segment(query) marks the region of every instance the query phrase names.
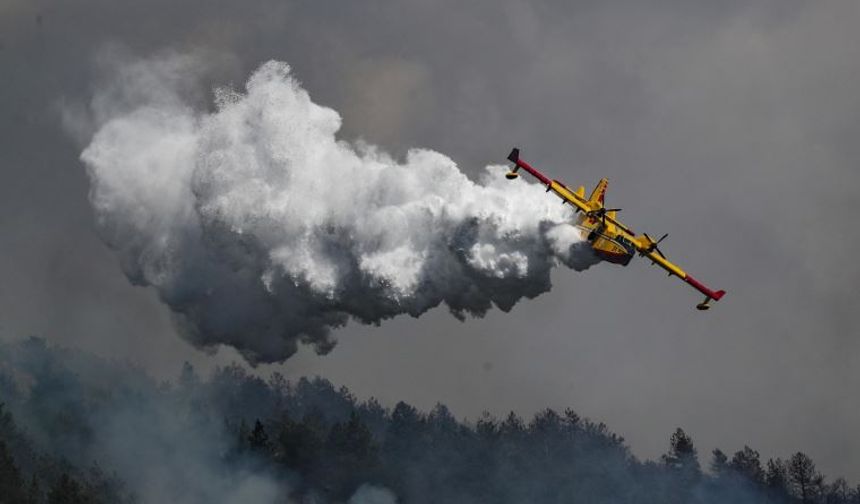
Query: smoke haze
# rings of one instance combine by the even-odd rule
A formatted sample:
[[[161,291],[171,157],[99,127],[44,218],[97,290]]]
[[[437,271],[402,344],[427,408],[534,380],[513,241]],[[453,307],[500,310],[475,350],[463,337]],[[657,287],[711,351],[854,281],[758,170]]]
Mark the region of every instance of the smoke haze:
[[[31,335],[111,359],[132,360],[160,379],[171,378],[186,359],[205,372],[240,358],[228,345],[209,355],[176,334],[173,312],[154,289],[131,286],[118,262],[124,255],[107,249],[88,197],[92,184],[78,157],[99,126],[140,106],[146,96],[120,94],[172,88],[176,104],[194,117],[215,112],[212,88],[231,84],[239,90],[262,61],[286,60],[316,102],[335,108],[344,120],[338,139],[363,138],[404,163],[409,147],[426,147],[450,156],[473,181],[517,144],[532,164],[569,185],[593,185],[602,175],[611,179],[607,203],[624,208],[624,222],[653,235],[671,234],[662,250],[695,276],[731,293],[704,317],[693,309],[697,296],[639,260],[625,268],[598,264],[582,275],[560,267],[552,272],[553,293],[461,323],[441,307],[415,319],[399,316],[377,327],[353,323],[332,332],[338,347],[322,358],[304,345],[286,364],[267,367],[292,377],[319,374],[365,398],[375,396],[389,405],[404,399],[427,411],[441,400],[459,417],[515,411],[526,418],[546,407],[574,407],[622,432],[637,456],[655,459],[665,450],[667,429],[681,425],[696,438],[702,456],[715,446],[738,448],[752,441],[765,457],[806,449],[826,473],[860,479],[860,406],[854,398],[860,382],[860,320],[856,315],[860,276],[857,189],[860,185],[859,3],[855,0],[654,1],[426,0],[349,2],[161,0],[122,2],[111,0],[6,0],[0,10],[0,341]],[[117,59],[128,72],[139,57],[172,51],[195,56],[176,59],[183,71],[150,71],[118,78]],[[105,44],[128,48],[109,62],[108,78],[102,78]],[[74,135],[61,126],[58,110],[65,110]],[[104,95],[104,114],[90,101]],[[145,75],[162,79],[150,87]]]
[[[8,502],[130,503],[311,504],[482,503],[648,503],[681,502],[695,504],[811,503],[854,504],[860,500],[860,489],[842,478],[825,478],[809,457],[797,451],[787,459],[765,459],[748,445],[735,452],[700,453],[691,437],[679,428],[669,438],[668,449],[657,461],[640,460],[633,456],[623,439],[604,424],[581,417],[570,407],[561,412],[547,408],[526,420],[512,412],[500,420],[486,413],[474,422],[458,421],[442,403],[425,413],[402,401],[389,408],[374,399],[359,401],[345,386],[339,389],[321,377],[291,381],[275,372],[265,380],[236,364],[219,369],[204,379],[186,362],[177,381],[157,383],[138,369],[73,350],[53,347],[36,337],[0,346],[0,494]],[[82,483],[77,486],[62,483],[64,478]]]

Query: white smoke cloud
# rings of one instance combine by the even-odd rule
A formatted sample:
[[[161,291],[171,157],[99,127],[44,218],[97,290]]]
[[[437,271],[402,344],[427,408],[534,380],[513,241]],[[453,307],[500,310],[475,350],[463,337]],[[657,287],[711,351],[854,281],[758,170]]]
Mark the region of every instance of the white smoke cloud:
[[[482,315],[494,305],[507,311],[522,297],[533,297],[550,289],[550,269],[559,263],[581,271],[597,261],[571,224],[572,213],[537,185],[505,181],[502,166],[489,166],[478,184],[465,176],[450,158],[428,149],[411,149],[404,160],[397,160],[373,146],[336,139],[342,120],[335,110],[315,104],[284,63],[272,61],[261,66],[248,80],[245,91],[216,90],[214,111],[196,110],[181,98],[176,74],[189,68],[175,59],[141,62],[125,67],[112,85],[93,100],[98,129],[81,156],[91,181],[91,200],[104,240],[118,252],[125,272],[134,283],[153,286],[175,314],[185,336],[199,346],[231,344],[253,363],[283,360],[296,351],[298,342],[313,344],[320,353],[332,348],[330,331],[352,319],[371,324],[401,314],[416,316],[444,302],[455,316]]]

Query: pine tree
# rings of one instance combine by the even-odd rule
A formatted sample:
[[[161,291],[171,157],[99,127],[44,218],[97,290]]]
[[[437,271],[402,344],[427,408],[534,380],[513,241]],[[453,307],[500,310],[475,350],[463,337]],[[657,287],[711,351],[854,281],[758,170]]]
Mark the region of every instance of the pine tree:
[[[691,493],[701,477],[701,470],[697,456],[697,452],[691,437],[686,434],[681,428],[677,428],[670,439],[670,450],[662,456],[663,463],[669,470],[674,479],[676,487],[669,498],[669,502],[685,503],[691,501]]]
[[[852,491],[847,482],[844,478],[840,477],[834,480],[830,485],[827,485],[826,489],[825,502],[828,504],[846,504],[850,502]]]
[[[25,500],[25,504],[37,504],[42,501],[42,497],[41,490],[38,483],[36,476],[34,475],[31,479],[30,484],[27,490],[27,494]]]
[[[735,453],[730,463],[731,469],[736,473],[744,477],[754,483],[759,483],[763,481],[765,475],[761,465],[759,452],[752,449],[748,446],[744,446],[743,450],[741,450]]]
[[[718,448],[712,451],[712,459],[710,463],[710,469],[712,473],[716,476],[721,476],[727,471],[728,467],[728,459],[725,453]]]
[[[341,452],[346,453],[365,464],[367,464],[374,454],[376,449],[373,442],[373,438],[370,431],[354,410],[350,415],[350,420],[339,429],[332,428],[332,432],[333,442],[341,448]],[[335,424],[335,426],[342,424]]]
[[[817,491],[823,482],[823,478],[817,471],[815,465],[810,457],[801,452],[797,452],[789,461],[787,471],[789,481],[796,497],[800,498],[802,503],[808,503],[813,501],[817,494]]]
[[[63,473],[59,479],[55,483],[49,491],[47,502],[49,504],[86,504],[87,500],[85,498],[80,484],[69,476],[67,473]]]
[[[286,416],[277,426],[275,448],[276,458],[278,462],[291,469],[303,474],[309,473],[316,464],[320,457],[323,443],[319,429],[320,426],[314,417],[307,417],[301,422],[295,422]]]
[[[849,499],[850,504],[860,504],[860,484],[858,484],[851,492]]]
[[[269,454],[271,446],[268,435],[266,432],[264,427],[260,420],[256,420],[254,427],[247,439],[249,448],[253,452],[262,455]]]
[[[788,478],[786,464],[779,458],[767,460],[764,482],[768,497],[770,502],[779,503],[786,501],[788,496]]]
[[[677,428],[670,439],[670,448],[668,453],[662,456],[663,462],[669,467],[688,474],[692,476],[700,476],[701,470],[697,456],[697,452],[691,437],[684,432],[682,428]]]
[[[178,382],[179,386],[187,393],[193,393],[200,384],[200,380],[195,371],[193,366],[187,361],[184,361]]]
[[[361,483],[367,480],[378,464],[376,447],[371,432],[354,410],[350,415],[350,419],[346,422],[332,425],[326,442],[327,466],[330,477],[330,485],[335,495],[339,497],[346,497]]]
[[[0,439],[0,504],[9,504],[21,502],[24,498],[25,494],[23,481],[20,472],[8,450],[7,445]]]

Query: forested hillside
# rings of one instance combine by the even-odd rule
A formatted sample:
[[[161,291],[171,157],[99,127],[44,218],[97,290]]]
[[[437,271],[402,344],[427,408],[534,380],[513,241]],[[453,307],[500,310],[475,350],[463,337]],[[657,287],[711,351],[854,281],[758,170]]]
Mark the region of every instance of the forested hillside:
[[[0,503],[226,502],[499,503],[860,503],[860,488],[819,474],[812,460],[800,451],[781,459],[764,459],[749,445],[731,454],[717,450],[707,455],[698,454],[693,440],[680,427],[668,436],[666,454],[654,462],[634,458],[621,436],[569,409],[560,412],[547,409],[526,420],[512,413],[503,419],[486,415],[475,421],[457,420],[443,404],[425,413],[403,402],[389,408],[372,399],[360,402],[349,391],[317,377],[290,382],[277,373],[264,380],[235,365],[219,369],[204,381],[186,364],[175,383],[157,383],[140,370],[73,351],[50,347],[43,340],[33,339],[0,346],[0,493]]]

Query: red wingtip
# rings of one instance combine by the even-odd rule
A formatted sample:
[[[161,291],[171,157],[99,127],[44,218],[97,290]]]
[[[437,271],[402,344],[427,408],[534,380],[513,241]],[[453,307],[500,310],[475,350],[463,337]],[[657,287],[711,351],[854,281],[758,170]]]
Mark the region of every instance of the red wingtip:
[[[690,275],[686,275],[685,281],[699,291],[711,299],[718,301],[725,295],[725,291],[721,290],[715,292],[709,289]]]

